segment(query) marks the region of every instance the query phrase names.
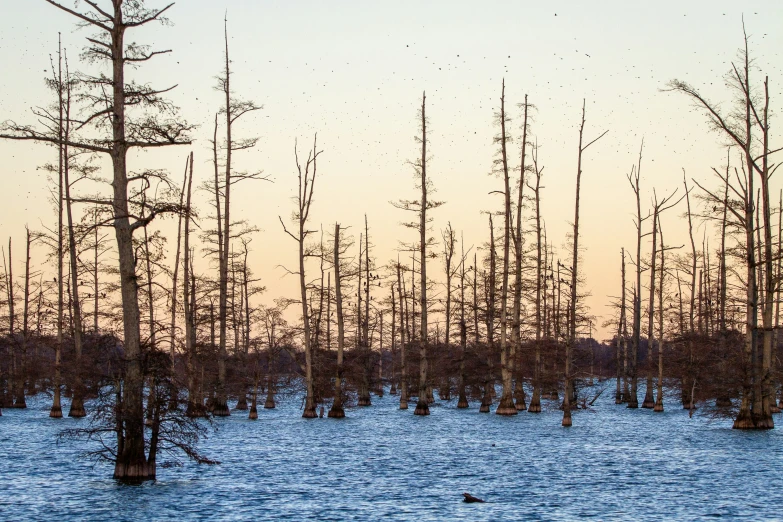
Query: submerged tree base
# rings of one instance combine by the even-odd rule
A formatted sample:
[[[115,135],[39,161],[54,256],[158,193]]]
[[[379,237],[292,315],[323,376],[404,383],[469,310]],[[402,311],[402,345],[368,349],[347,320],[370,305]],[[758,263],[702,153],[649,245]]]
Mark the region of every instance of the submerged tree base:
[[[327,415],[328,418],[344,418],[345,416],[344,410],[341,404],[333,403],[333,404],[329,411]]]
[[[363,407],[370,406],[372,405],[370,395],[368,394],[366,395],[360,396],[358,399],[357,406],[361,406]]]
[[[119,461],[115,463],[115,468],[113,478],[122,482],[130,484],[137,484],[149,480],[155,480],[156,476],[155,466],[150,465],[142,455],[141,459],[127,463]]]
[[[562,423],[561,423],[563,427],[571,427],[572,425],[572,420],[570,407],[566,407],[563,411],[564,412],[563,416]]]
[[[311,405],[313,406],[306,407],[303,413],[302,418],[317,418],[317,414],[316,412],[315,405]]]
[[[469,408],[469,403],[466,396],[464,389],[460,392],[458,401],[457,406],[458,409],[465,409]]]
[[[755,429],[763,430],[774,429],[774,422],[771,414],[763,414],[759,415],[754,415],[753,418]]]
[[[237,410],[245,411],[248,410],[248,405],[246,396],[242,395],[240,395],[239,399],[235,408]]]
[[[212,415],[220,417],[230,416],[230,411],[225,400],[226,399],[216,399],[213,406]]]
[[[414,411],[414,415],[429,415],[430,413],[428,403],[426,399],[419,398],[416,407]]]
[[[71,405],[68,415],[69,417],[78,418],[82,418],[86,416],[86,412],[83,404],[83,400],[74,396]]]
[[[507,398],[502,398],[495,412],[497,414],[506,416],[517,415],[518,413],[517,409],[513,401],[510,397],[505,397]]]
[[[49,415],[50,418],[62,418],[63,416],[62,410],[61,406],[52,406]]]
[[[651,391],[645,394],[645,397],[641,407],[646,409],[650,409],[654,408],[655,402]]]
[[[755,429],[755,426],[750,416],[749,412],[745,412],[741,411],[737,418],[734,421],[732,428],[735,429]]]
[[[538,390],[534,390],[530,405],[529,404],[527,412],[532,413],[540,413],[541,411],[540,394]]]
[[[653,410],[655,412],[662,412],[664,411],[664,407],[663,402],[661,398],[658,398],[655,403]]]

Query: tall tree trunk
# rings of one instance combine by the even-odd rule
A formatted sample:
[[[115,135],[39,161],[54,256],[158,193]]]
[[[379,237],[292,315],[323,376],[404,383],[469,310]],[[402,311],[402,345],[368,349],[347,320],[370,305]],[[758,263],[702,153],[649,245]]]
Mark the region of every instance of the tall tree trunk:
[[[419,391],[415,415],[429,415],[429,408],[427,400],[428,370],[427,366],[428,340],[428,323],[427,314],[428,310],[426,265],[427,253],[427,224],[428,192],[426,168],[427,162],[427,125],[425,108],[426,94],[422,95],[421,116],[422,144],[420,169],[421,179],[420,221],[419,225],[420,239],[419,251],[420,255],[420,283],[421,329],[419,342],[420,346],[420,368]]]
[[[534,380],[533,385],[533,394],[528,409],[529,413],[541,413],[541,408],[541,347],[543,328],[546,312],[546,291],[544,284],[546,275],[545,270],[546,259],[542,259],[542,232],[540,208],[540,185],[543,169],[538,168],[538,149],[536,144],[533,149],[534,174],[537,182],[534,189],[535,201],[536,237],[536,287],[535,302],[536,324]],[[544,309],[542,315],[542,289],[543,291],[543,303]]]
[[[500,355],[502,390],[500,402],[496,410],[496,414],[503,415],[516,415],[517,411],[512,398],[512,376],[515,357],[515,349],[513,342],[509,343],[508,328],[508,293],[510,264],[511,228],[511,201],[509,172],[507,156],[507,145],[505,103],[505,86],[503,81],[502,87],[500,117],[501,134],[500,136],[501,162],[504,184],[504,221],[503,266],[501,290],[500,345]]]
[[[63,170],[65,197],[65,205],[67,220],[70,267],[73,323],[73,334],[75,353],[75,368],[73,378],[73,396],[68,416],[80,418],[86,415],[84,404],[84,388],[82,374],[84,370],[82,360],[83,328],[79,290],[77,253],[77,248],[75,236],[70,188],[70,164],[68,146],[64,145],[64,152],[65,161]],[[65,117],[65,128],[64,137],[67,142],[70,138],[70,81],[66,84]]]
[[[400,265],[399,255],[396,267],[397,275],[397,288],[400,311],[400,323],[399,327],[400,341],[400,369],[401,373],[400,384],[400,409],[408,409],[408,380],[406,358],[406,327],[404,323],[405,316],[407,316],[407,312],[403,313],[404,304],[407,304],[407,300],[403,301],[404,290],[403,285],[403,280],[401,276],[401,263]]]
[[[664,412],[663,395],[663,361],[664,339],[664,289],[665,267],[665,250],[661,225],[659,220],[658,225],[658,230],[661,239],[660,246],[661,265],[660,270],[658,294],[658,315],[658,328],[659,332],[658,341],[658,368],[657,395],[654,407],[655,412]]]
[[[622,348],[625,347],[624,329],[626,309],[625,305],[626,301],[625,297],[626,289],[625,254],[624,247],[621,251],[621,282],[622,280],[620,299],[620,314],[618,322],[616,354],[616,383],[615,404],[620,404],[624,402],[625,398],[621,390],[621,380],[624,374],[623,369],[623,364],[625,360]]]
[[[641,408],[654,408],[655,402],[653,392],[653,353],[655,345],[654,324],[655,283],[656,271],[658,224],[658,215],[659,209],[657,200],[656,199],[653,217],[652,240],[652,249],[650,261],[650,281],[649,292],[648,315],[648,333],[647,368],[646,391],[643,403]]]
[[[528,103],[528,98],[525,94],[522,138],[520,172],[520,177],[518,187],[518,196],[516,208],[516,224],[514,232],[514,274],[515,278],[514,287],[511,338],[512,350],[515,356],[511,364],[515,366],[516,373],[514,394],[515,398],[515,408],[519,411],[526,410],[521,355],[521,305],[522,283],[522,250],[523,246],[522,225],[523,198],[525,182],[526,166],[526,159]]]
[[[340,225],[335,222],[334,241],[334,256],[335,290],[336,308],[338,332],[337,363],[337,373],[335,381],[334,398],[332,406],[328,414],[329,418],[342,418],[346,416],[342,405],[342,384],[344,339],[344,323],[342,297],[342,285],[340,259]]]
[[[63,170],[66,159],[64,154],[65,150],[64,137],[64,87],[62,71],[62,53],[61,36],[58,32],[58,72],[57,83],[58,105],[58,194],[57,205],[58,221],[57,244],[57,282],[58,290],[57,313],[57,341],[55,347],[55,366],[53,388],[53,402],[49,416],[53,418],[62,418],[61,395],[61,369],[63,344],[64,286],[63,271],[64,251],[63,217],[64,189]]]

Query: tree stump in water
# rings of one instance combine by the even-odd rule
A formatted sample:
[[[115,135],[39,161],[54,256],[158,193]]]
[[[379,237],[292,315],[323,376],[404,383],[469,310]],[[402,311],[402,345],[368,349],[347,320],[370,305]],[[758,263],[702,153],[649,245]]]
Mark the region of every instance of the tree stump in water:
[[[482,499],[475,497],[470,494],[466,492],[462,493],[463,497],[464,497],[463,502],[468,503],[484,503],[486,502]]]

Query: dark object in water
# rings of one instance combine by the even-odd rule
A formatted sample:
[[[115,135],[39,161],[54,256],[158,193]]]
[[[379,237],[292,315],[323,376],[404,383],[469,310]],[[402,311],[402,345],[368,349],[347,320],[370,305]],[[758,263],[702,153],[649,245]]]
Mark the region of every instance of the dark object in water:
[[[485,503],[485,501],[479,498],[475,497],[468,493],[464,492],[463,495],[464,499],[463,501],[467,503]]]

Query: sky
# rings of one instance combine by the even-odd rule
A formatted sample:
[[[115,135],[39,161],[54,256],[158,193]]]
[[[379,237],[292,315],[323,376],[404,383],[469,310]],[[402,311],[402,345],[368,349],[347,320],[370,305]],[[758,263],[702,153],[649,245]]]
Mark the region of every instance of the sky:
[[[283,231],[278,218],[289,219],[297,184],[293,144],[306,151],[317,131],[320,155],[311,222],[330,231],[337,220],[357,239],[366,212],[379,265],[395,258],[400,242],[414,242],[416,233],[399,225],[409,217],[389,202],[417,197],[414,174],[407,162],[416,158],[417,109],[426,90],[429,122],[429,175],[444,205],[432,213],[435,238],[449,221],[468,246],[481,247],[488,237],[485,211],[502,209],[502,180],[490,172],[496,155],[494,113],[498,111],[502,80],[515,141],[510,146],[512,165],[518,168],[521,104],[526,94],[534,107],[530,128],[544,169],[542,209],[549,239],[562,256],[573,215],[579,123],[583,99],[586,107],[585,141],[609,132],[584,153],[580,224],[585,301],[597,319],[598,337],[611,335],[599,324],[611,315],[610,302],[620,291],[620,250],[635,248],[634,201],[627,177],[645,139],[641,173],[642,208],[650,208],[653,194],[683,193],[682,175],[715,186],[711,168],[725,165],[724,137],[709,131],[705,116],[681,95],[661,91],[672,78],[688,81],[712,101],[728,106],[731,97],[722,79],[742,42],[743,15],[757,67],[755,82],[769,74],[773,113],[783,93],[783,3],[775,1],[712,1],[633,3],[623,1],[503,2],[430,1],[362,2],[179,0],[170,11],[171,26],[152,25],[129,38],[170,52],[131,73],[133,78],[160,87],[176,86],[169,96],[186,121],[198,125],[192,145],[132,154],[130,169],[166,168],[179,183],[187,153],[194,151],[196,184],[211,175],[209,141],[221,97],[213,88],[223,60],[223,16],[227,16],[234,93],[264,106],[237,125],[235,135],[260,138],[256,147],[234,157],[238,170],[263,171],[272,182],[247,182],[232,194],[232,213],[257,227],[249,262],[268,289],[261,302],[298,294],[296,278],[281,268],[297,266],[297,246]],[[77,59],[90,30],[77,28],[72,18],[41,0],[2,3],[0,17],[0,121],[35,122],[29,108],[51,103],[43,81],[60,32],[73,69],[95,70]],[[56,218],[47,199],[51,184],[37,167],[56,158],[49,146],[0,141],[0,190],[6,197],[0,208],[0,238],[12,237],[20,253],[26,224],[39,229]],[[667,244],[686,244],[687,230],[681,205],[662,217]],[[161,222],[173,252],[175,232],[170,222]],[[206,215],[208,193],[198,192],[195,199]],[[714,230],[700,226],[696,236],[716,239]],[[429,265],[428,272],[441,279],[440,260]],[[772,144],[782,141],[773,119]],[[43,252],[33,256],[45,271]],[[161,7],[166,3],[148,0],[149,7]],[[783,185],[773,179],[772,194]]]

